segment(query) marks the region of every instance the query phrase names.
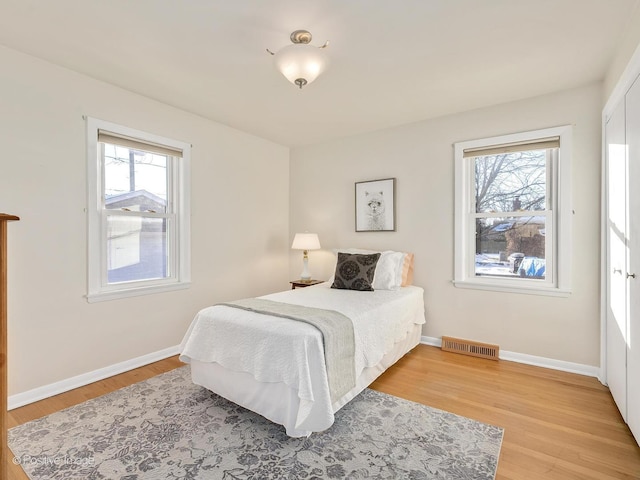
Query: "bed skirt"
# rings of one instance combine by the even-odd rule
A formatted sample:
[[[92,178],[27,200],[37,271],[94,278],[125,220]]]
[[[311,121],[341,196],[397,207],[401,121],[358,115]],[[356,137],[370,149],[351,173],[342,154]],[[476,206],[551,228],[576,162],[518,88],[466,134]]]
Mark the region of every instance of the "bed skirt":
[[[301,401],[296,390],[280,382],[265,383],[259,382],[249,373],[232,371],[214,362],[208,363],[190,359],[192,381],[233,402],[257,413],[273,422],[284,426],[289,437],[304,437],[316,432],[325,430],[333,424],[333,416],[328,418],[323,408],[316,408],[315,402]],[[399,359],[420,343],[422,325],[414,325],[403,340],[395,343],[391,351],[387,352],[378,364],[364,369],[356,381],[355,387],[332,404],[333,414],[356,396]],[[300,424],[296,425],[297,418],[305,418]]]

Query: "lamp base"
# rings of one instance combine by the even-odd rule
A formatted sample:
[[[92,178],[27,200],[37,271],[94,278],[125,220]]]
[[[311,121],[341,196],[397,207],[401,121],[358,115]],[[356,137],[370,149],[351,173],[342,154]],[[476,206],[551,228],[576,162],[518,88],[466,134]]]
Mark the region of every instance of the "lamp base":
[[[304,251],[303,262],[303,270],[300,276],[300,279],[306,281],[311,280],[311,276],[308,269],[308,260],[307,251]]]

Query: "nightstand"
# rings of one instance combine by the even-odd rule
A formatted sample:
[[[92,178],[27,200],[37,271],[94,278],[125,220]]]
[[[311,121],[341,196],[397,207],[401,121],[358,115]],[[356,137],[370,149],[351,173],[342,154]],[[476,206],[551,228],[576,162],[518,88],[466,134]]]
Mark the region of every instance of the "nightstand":
[[[316,279],[305,280],[299,279],[301,280],[290,281],[291,286],[292,284],[292,289],[301,288],[302,288],[322,283],[325,281],[321,280],[314,280]]]

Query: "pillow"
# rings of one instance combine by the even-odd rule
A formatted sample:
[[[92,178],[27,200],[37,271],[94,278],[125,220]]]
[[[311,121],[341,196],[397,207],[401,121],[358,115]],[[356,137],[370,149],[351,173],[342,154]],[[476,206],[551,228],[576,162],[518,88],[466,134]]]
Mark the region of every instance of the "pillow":
[[[401,287],[402,273],[402,268],[404,261],[404,255],[402,252],[386,251],[381,253],[381,257],[376,268],[373,283],[374,289],[392,290],[396,290]]]
[[[340,252],[349,253],[368,254],[381,253],[375,272],[372,287],[376,290],[396,290],[402,286],[410,285],[410,283],[403,284],[405,279],[403,276],[405,263],[407,263],[407,254],[403,252],[389,251],[382,252],[369,250],[349,248],[351,249],[343,249],[333,250],[336,254]],[[411,269],[411,274],[414,272]]]
[[[339,252],[333,283],[330,288],[364,291],[374,291],[372,284],[377,264],[380,257],[380,253],[368,254],[355,254]]]
[[[401,278],[402,276],[401,285],[402,287],[414,284],[413,283],[414,265],[414,253],[406,253],[403,262],[402,267],[402,271]]]

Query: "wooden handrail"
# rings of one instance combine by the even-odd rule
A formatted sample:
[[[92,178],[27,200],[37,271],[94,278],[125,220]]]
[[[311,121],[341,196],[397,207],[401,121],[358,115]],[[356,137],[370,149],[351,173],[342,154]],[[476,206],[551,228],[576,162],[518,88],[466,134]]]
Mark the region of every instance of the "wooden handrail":
[[[7,399],[8,394],[7,381],[7,282],[7,222],[20,220],[17,216],[0,213],[0,381],[1,385],[0,396],[0,431],[1,437],[0,460],[0,479],[7,479],[8,473],[9,451],[7,441]]]

